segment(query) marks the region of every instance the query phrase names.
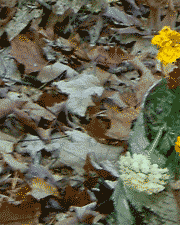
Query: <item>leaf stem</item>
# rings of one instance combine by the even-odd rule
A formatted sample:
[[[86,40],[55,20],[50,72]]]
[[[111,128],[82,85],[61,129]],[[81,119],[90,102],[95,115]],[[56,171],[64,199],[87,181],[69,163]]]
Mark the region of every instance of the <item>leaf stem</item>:
[[[163,130],[167,128],[167,126],[166,122],[161,126],[163,127],[160,127],[155,139],[154,140],[151,146],[150,147],[149,152],[148,150],[148,155],[149,157],[151,153],[153,153],[162,135],[163,131]]]

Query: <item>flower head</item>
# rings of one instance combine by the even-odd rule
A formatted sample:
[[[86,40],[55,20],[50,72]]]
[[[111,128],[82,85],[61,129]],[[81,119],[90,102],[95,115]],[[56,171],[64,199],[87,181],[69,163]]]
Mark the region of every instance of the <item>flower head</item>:
[[[180,136],[177,137],[177,142],[175,142],[176,146],[175,144],[175,151],[179,153],[180,156]]]
[[[119,161],[121,172],[120,170],[121,174],[120,176],[123,180],[125,185],[131,188],[133,188],[139,191],[140,192],[145,192],[149,194],[161,192],[165,187],[164,186],[167,182],[170,177],[168,174],[168,170],[167,168],[161,169],[160,167],[159,169],[157,164],[151,164],[151,163],[146,155],[139,154],[135,154],[131,157],[129,151],[126,156],[124,156],[120,157],[120,161]]]
[[[158,59],[165,65],[169,64],[167,63],[172,63],[176,61],[180,56],[180,33],[177,32],[170,29],[169,27],[165,26],[160,32],[159,30],[159,35],[156,35],[151,41],[152,45],[156,45],[160,48],[158,53],[157,58]]]

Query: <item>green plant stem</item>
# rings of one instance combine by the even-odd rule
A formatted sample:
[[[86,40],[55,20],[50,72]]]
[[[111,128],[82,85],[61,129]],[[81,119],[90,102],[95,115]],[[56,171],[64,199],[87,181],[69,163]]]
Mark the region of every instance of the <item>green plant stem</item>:
[[[163,127],[160,127],[155,139],[154,140],[151,146],[150,147],[149,152],[148,150],[148,155],[149,157],[151,153],[153,153],[162,135],[164,128],[165,130],[167,126],[165,122],[162,126]]]

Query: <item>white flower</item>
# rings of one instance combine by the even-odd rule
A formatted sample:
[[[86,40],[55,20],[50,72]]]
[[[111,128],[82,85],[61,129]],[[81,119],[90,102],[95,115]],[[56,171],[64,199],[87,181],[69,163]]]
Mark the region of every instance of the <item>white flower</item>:
[[[142,172],[147,174],[149,172],[150,168],[150,166],[144,162],[140,165],[140,169]]]
[[[157,169],[158,167],[158,165],[157,164],[153,164],[152,167],[152,168]]]
[[[140,182],[144,182],[144,180],[148,177],[146,175],[142,173],[138,173],[137,176],[138,174],[138,178]]]
[[[139,181],[135,179],[133,179],[131,180],[132,184],[133,184],[137,186],[139,185]]]
[[[125,186],[129,187],[130,189],[134,189],[139,192],[145,192],[149,194],[156,193],[160,192],[160,191],[164,190],[164,186],[167,182],[170,177],[168,174],[168,170],[167,168],[161,169],[163,168],[158,168],[158,164],[152,164],[146,155],[139,154],[135,154],[131,157],[130,153],[128,152],[126,156],[124,156],[120,157],[120,162],[119,160],[121,176],[119,176],[123,179]]]
[[[128,151],[129,154],[125,155],[127,156],[122,156],[120,159],[120,167],[121,165],[124,166],[129,166],[131,164],[132,160],[132,158],[131,157],[129,152]]]
[[[158,173],[160,174],[153,174],[149,177],[149,181],[152,182],[157,182],[155,183],[159,182],[160,178],[161,180],[162,174]]]
[[[148,185],[149,193],[157,193],[165,189],[166,188],[161,185],[159,185],[155,183],[151,183]]]
[[[131,168],[137,172],[139,172],[139,163],[137,162],[133,162]]]

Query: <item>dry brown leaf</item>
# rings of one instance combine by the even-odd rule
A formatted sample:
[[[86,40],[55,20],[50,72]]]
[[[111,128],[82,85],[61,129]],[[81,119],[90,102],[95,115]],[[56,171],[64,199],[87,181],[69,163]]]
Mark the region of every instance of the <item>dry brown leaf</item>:
[[[74,30],[77,31],[77,30],[78,29],[85,30],[83,29],[87,30],[91,28],[91,27],[97,23],[97,21],[101,19],[100,15],[89,15],[87,19],[85,20],[80,24],[79,24],[78,28],[77,28]]]
[[[115,74],[112,74],[108,72],[97,67],[96,68],[96,76],[100,82],[100,85],[103,85],[107,82],[119,83],[119,80]]]
[[[80,41],[81,41],[79,34],[77,33],[78,34],[73,35],[75,34],[71,34],[70,38],[68,40],[70,47],[73,47],[75,51],[75,53],[78,57],[83,58],[87,58],[89,59],[86,52],[83,51]]]
[[[68,70],[68,67],[58,62],[57,62],[52,65],[45,66],[40,72],[38,75],[37,79],[41,81],[43,83],[49,82],[55,79],[61,75],[67,68]]]
[[[1,108],[0,113],[0,118],[2,118],[12,113],[15,108],[21,108],[27,101],[20,100],[12,101],[9,99],[0,99],[0,104]]]
[[[52,113],[53,111],[53,114],[57,115],[56,112],[58,113],[57,111],[60,106],[62,102],[66,101],[68,99],[67,95],[60,93],[56,93],[58,92],[53,93],[53,88],[52,90],[46,91],[40,96],[36,103],[43,107],[44,107],[51,111]],[[51,110],[52,107],[52,111]]]
[[[37,19],[33,19],[31,23],[31,27],[30,29],[33,34],[38,38],[40,39],[45,38],[50,40],[54,40],[54,32],[53,28],[54,30],[53,26],[47,29],[47,30],[41,27],[39,27],[39,21]],[[55,21],[54,21],[55,23],[57,22]],[[41,40],[36,40],[39,41]]]
[[[119,97],[130,107],[134,107],[138,104],[137,103],[136,93],[125,92]]]
[[[14,137],[9,135],[2,132],[0,132],[0,138],[1,140],[9,142],[14,143],[18,141],[19,140]]]
[[[51,138],[50,140],[52,130],[54,130],[52,128],[46,129],[44,129],[40,127],[39,126],[36,130],[37,133],[42,140],[46,142],[44,143],[48,143],[47,144],[51,142]]]
[[[0,209],[0,221],[1,223],[10,225],[11,224],[30,224],[37,224],[39,216],[40,216],[41,207],[40,203],[38,203],[36,199],[29,195],[19,204],[19,200],[18,202],[10,203],[4,200],[5,201],[1,202]],[[37,221],[36,222],[36,223],[33,222]]]
[[[29,184],[25,183],[26,184],[22,184],[20,189],[19,187],[18,190],[16,194],[15,200],[17,201],[21,201],[24,200],[26,195],[29,194],[30,190],[31,192],[31,188]],[[16,183],[17,178],[14,178],[14,179]],[[24,180],[24,177],[23,178]]]
[[[93,55],[94,58],[94,54],[96,47],[91,47],[87,42],[81,43],[80,35],[77,33],[75,34],[73,33],[68,40],[70,45],[70,46],[74,48],[74,54],[78,57],[82,59],[90,61],[88,60],[90,60]]]
[[[49,128],[55,123],[56,117],[50,112],[46,109],[35,103],[28,101],[22,108],[22,110],[25,112],[27,112],[27,115],[31,117],[31,119],[35,122],[37,126],[40,126],[40,125],[40,121],[42,123],[42,121],[44,122],[41,126],[46,126],[48,128]]]
[[[175,11],[173,3],[173,0],[137,0],[135,1],[139,4],[143,4],[142,3],[150,7],[150,11],[149,20],[148,24],[151,29],[153,28],[158,31],[162,29],[162,26],[166,25],[167,26],[171,26],[172,29],[174,29],[175,25],[176,16],[175,16],[177,12]],[[161,8],[166,6],[167,4],[168,6],[168,10],[166,19],[161,22]],[[173,16],[171,15],[174,14]],[[168,17],[168,21],[167,19]]]
[[[102,46],[98,46],[94,51],[97,51],[96,55],[98,55],[96,59],[96,61],[97,63],[102,65],[106,67],[114,67],[122,63],[123,61],[133,59],[134,57],[135,56],[128,55],[125,51],[118,47],[109,47],[109,50],[107,50]],[[91,55],[92,53],[93,55],[93,50],[92,51]]]
[[[140,110],[139,108],[136,109],[133,107],[123,109],[121,112],[117,106],[112,106],[106,103],[103,105],[107,108],[107,112],[106,112],[111,122],[111,128],[107,130],[108,131],[104,134],[112,138],[117,139],[122,139],[127,140],[129,136],[129,134],[131,130],[131,125],[132,121],[136,119],[138,117]]]
[[[90,210],[85,210],[87,209],[82,210],[83,206],[82,208],[78,207],[79,209],[77,209],[77,207],[76,206],[77,211],[76,210],[77,216],[80,222],[87,224],[91,224],[89,225],[93,224],[94,219],[98,214],[97,212]],[[78,213],[78,210],[81,212]]]
[[[3,19],[0,19],[0,26],[4,26],[9,22],[16,12],[16,8],[12,8],[4,7],[5,8],[1,9],[1,18]]]
[[[95,157],[96,156],[90,153],[88,153],[86,157],[86,159],[83,169],[84,167],[84,169],[88,175],[86,177],[86,182],[85,180],[86,185],[91,186],[91,187],[95,185],[93,183],[92,185],[92,179],[91,172],[95,172],[96,175],[92,177],[94,178],[96,177],[97,179],[94,179],[94,183],[96,184],[97,180],[98,182],[98,177],[103,177],[106,181],[106,179],[109,180],[114,180],[112,181],[116,180],[116,176],[112,176],[115,175],[109,171],[106,170],[99,166]]]
[[[106,138],[105,134],[107,130],[110,126],[110,122],[108,118],[97,118],[95,117],[91,119],[90,123],[86,125],[82,125],[82,127],[86,130],[87,134],[94,138],[94,139],[98,141],[99,137],[100,139],[105,138]]]
[[[116,107],[122,108],[123,109],[128,107],[128,106],[123,100],[121,96],[122,96],[117,90],[115,93],[111,92],[113,94],[107,98],[109,99],[107,100],[110,100],[110,104],[114,106],[112,108],[116,109]]]
[[[117,119],[111,119],[111,128],[104,134],[107,135],[109,137],[116,139],[128,140],[129,138],[129,134],[131,130],[131,123],[125,123],[121,122]]]
[[[174,9],[172,9],[168,8],[166,14],[165,18],[162,20],[161,24],[161,28],[163,28],[165,26],[169,26],[172,28],[170,29],[175,29],[175,25],[178,12]]]
[[[0,0],[0,5],[4,7],[5,6],[10,7],[14,7],[16,5],[17,1],[18,0]]]
[[[8,153],[12,153],[14,151],[14,147],[15,141],[14,143],[12,142],[6,141],[1,139],[0,142],[0,152]]]
[[[15,108],[14,111],[13,111],[17,118],[22,124],[23,126],[27,126],[29,130],[30,127],[31,129],[35,130],[37,129],[37,125],[36,124],[32,119],[27,113],[21,110],[19,110]]]
[[[140,112],[140,110],[133,107],[123,109],[123,111],[119,111],[118,108],[113,107],[109,106],[107,105],[109,104],[105,104],[105,106],[106,106],[108,110],[107,111],[108,117],[113,119],[118,119],[120,122],[125,123],[127,122],[130,123],[137,118]]]
[[[3,80],[1,78],[0,80],[0,87],[3,87],[5,84]]]
[[[65,193],[64,200],[67,206],[77,206],[81,207],[88,204],[92,202],[92,201],[89,194],[88,194],[87,190],[80,191],[80,188],[70,187],[72,186],[67,186],[65,190]]]
[[[137,58],[139,57],[136,57],[133,59],[129,61],[134,65],[136,69],[140,70],[142,73],[142,75],[139,82],[138,83],[135,89],[136,89],[136,97],[138,102],[136,103],[138,104],[142,102],[144,95],[150,86],[155,82],[160,79],[162,77],[154,76],[153,75],[149,69]]]
[[[47,108],[51,113],[52,111],[53,115],[57,116],[62,112],[64,111],[65,107],[65,106],[64,102],[60,102],[62,103],[56,103],[52,106],[49,107],[48,105]]]
[[[31,41],[27,36],[23,34],[24,35],[19,34],[21,35],[17,35],[11,42],[12,50],[11,49],[11,54],[17,61],[25,66],[25,73],[27,74],[41,70],[42,68],[48,64],[48,62],[42,57],[42,53],[40,48],[36,43]]]
[[[41,28],[41,33],[45,35],[45,36],[49,38],[47,39],[53,40],[55,39],[54,34],[55,25],[57,25],[57,22],[62,23],[65,19],[66,18],[72,13],[73,13],[73,10],[69,8],[70,9],[68,9],[61,15],[56,14],[56,8],[53,9],[55,10],[52,10],[50,14],[47,19],[46,24],[43,31]]]
[[[55,123],[56,117],[52,114],[42,107],[36,104],[34,105],[37,105],[35,110],[35,107],[32,107],[34,103],[30,104],[29,102],[29,105],[26,107],[25,111],[16,109],[15,107],[14,112],[14,113],[19,121],[21,122],[24,127],[25,127],[26,131],[31,132],[36,131],[36,132],[42,140],[48,143],[50,142],[50,137],[52,129],[51,126]],[[37,127],[41,125],[42,126],[46,126],[46,129],[39,127]],[[25,112],[27,110],[30,112]]]
[[[178,86],[180,85],[180,75],[179,77],[180,73],[180,69],[179,68],[175,68],[172,72],[169,73],[169,77],[167,81],[167,85],[169,89],[174,89]]]

